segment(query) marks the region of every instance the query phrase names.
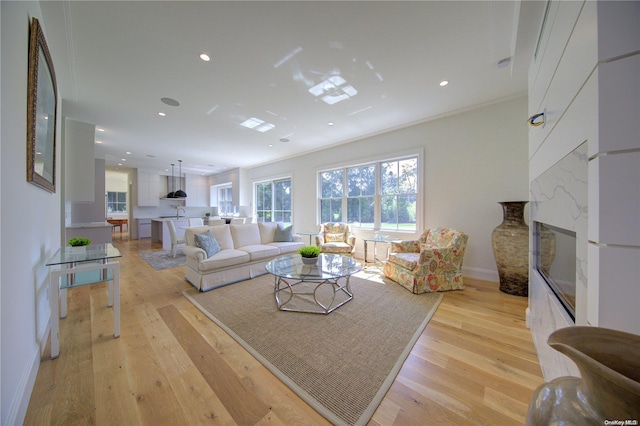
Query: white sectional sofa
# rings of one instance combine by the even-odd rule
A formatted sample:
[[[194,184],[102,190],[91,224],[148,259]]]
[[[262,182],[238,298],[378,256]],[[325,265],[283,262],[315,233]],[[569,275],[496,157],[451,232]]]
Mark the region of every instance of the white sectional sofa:
[[[270,260],[284,254],[295,253],[301,247],[305,245],[299,235],[292,235],[292,241],[276,241],[276,231],[283,228],[283,224],[278,222],[266,222],[262,223],[219,225],[188,228],[185,233],[186,244],[183,249],[187,259],[185,270],[185,279],[200,291],[205,291],[218,287],[256,277],[267,273],[265,267],[266,263]],[[196,246],[195,234],[205,234],[211,231],[221,250],[208,258],[205,250]]]

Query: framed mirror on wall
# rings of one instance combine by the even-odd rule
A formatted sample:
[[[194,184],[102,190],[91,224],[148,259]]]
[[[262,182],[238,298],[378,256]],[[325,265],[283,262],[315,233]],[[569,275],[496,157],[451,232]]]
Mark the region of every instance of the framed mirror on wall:
[[[55,192],[56,136],[57,110],[57,91],[55,73],[47,44],[41,27],[37,19],[33,17],[30,30],[28,77],[27,124],[27,181],[32,183],[50,192]]]

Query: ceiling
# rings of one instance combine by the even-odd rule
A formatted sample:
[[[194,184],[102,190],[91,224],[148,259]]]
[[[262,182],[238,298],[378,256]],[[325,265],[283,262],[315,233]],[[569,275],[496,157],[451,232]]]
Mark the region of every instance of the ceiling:
[[[537,36],[543,2],[427,1],[336,1],[314,2],[121,1],[41,2],[45,31],[57,73],[59,94],[63,99],[63,113],[66,117],[96,125],[96,157],[105,158],[107,169],[141,167],[166,172],[181,159],[183,172],[210,175],[238,167],[250,167],[306,153],[526,93],[528,67]],[[264,121],[253,128],[246,127],[249,119]],[[199,59],[201,52],[210,55],[210,62]],[[445,87],[438,85],[443,79],[451,82]],[[512,59],[499,66],[502,59]]]

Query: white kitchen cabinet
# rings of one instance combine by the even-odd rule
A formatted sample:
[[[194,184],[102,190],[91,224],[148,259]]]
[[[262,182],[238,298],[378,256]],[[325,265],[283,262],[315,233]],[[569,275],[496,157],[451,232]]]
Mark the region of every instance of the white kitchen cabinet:
[[[208,197],[209,199],[209,190],[206,176],[186,175],[186,191],[188,196],[185,202],[187,207],[209,207]]]
[[[137,190],[138,206],[159,206],[160,182],[160,174],[138,170],[137,175]]]
[[[151,219],[138,219],[138,239],[147,238],[151,238]]]

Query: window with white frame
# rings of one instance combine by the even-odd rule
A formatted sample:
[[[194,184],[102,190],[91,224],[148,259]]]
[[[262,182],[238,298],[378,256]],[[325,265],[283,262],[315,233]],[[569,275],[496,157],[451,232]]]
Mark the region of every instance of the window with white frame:
[[[418,156],[405,157],[407,158],[385,160],[367,164],[319,172],[320,197],[319,204],[321,222],[347,222],[355,227],[368,229],[383,230],[416,231],[416,221],[418,193]]]
[[[218,210],[220,215],[226,215],[234,213],[233,205],[232,192],[232,186],[222,186],[218,188]]]
[[[284,222],[288,227],[292,222],[292,207],[291,188],[292,182],[290,178],[276,180],[256,183],[254,192],[255,194],[256,218],[256,222]]]
[[[127,196],[127,192],[121,192],[107,191],[107,213],[127,213],[127,201],[126,203]]]

